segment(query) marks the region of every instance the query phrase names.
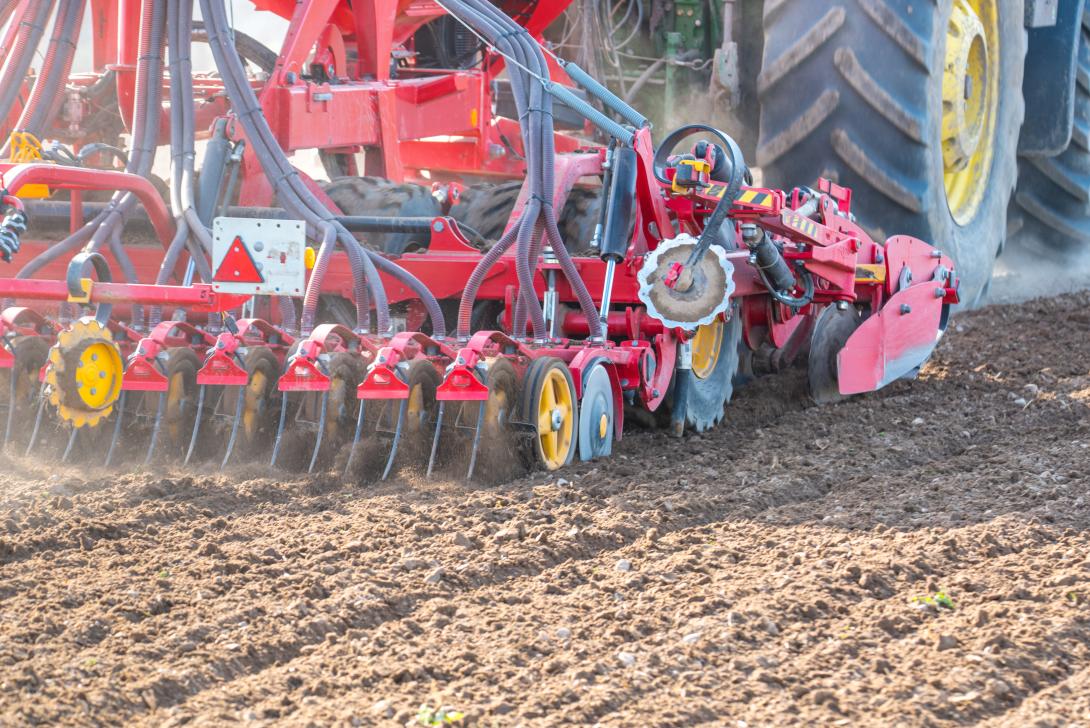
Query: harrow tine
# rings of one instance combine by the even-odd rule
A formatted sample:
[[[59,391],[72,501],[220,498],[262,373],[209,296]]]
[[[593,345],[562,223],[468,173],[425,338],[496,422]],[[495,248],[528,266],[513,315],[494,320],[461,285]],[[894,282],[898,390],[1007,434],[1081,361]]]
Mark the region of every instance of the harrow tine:
[[[386,480],[390,474],[397,453],[408,403],[408,399],[403,399],[400,404],[398,417],[394,432],[391,450],[382,476],[382,480]]]
[[[475,429],[471,452],[470,461],[466,477],[467,481],[472,479],[476,464],[479,451],[480,439],[484,418],[486,406],[482,401],[479,405],[477,423]]]
[[[440,401],[438,408],[436,420],[436,426],[425,477],[430,480],[435,464],[440,438],[444,414],[445,405],[445,401]]]
[[[110,465],[121,430],[123,417],[125,409],[126,392],[122,391],[119,398],[116,418],[113,431],[104,464],[105,468]]]
[[[224,457],[221,463],[220,470],[223,470],[227,465],[235,445],[239,426],[245,401],[245,388],[239,391],[235,415],[233,421],[232,428],[227,447]],[[198,409],[198,417],[200,416]]]
[[[73,427],[72,431],[62,457],[61,462],[66,464],[76,441],[79,430],[79,427]]]
[[[147,465],[151,463],[157,443],[158,437],[160,432],[162,416],[165,408],[166,400],[166,392],[160,392],[157,410],[154,422],[148,449],[144,464]]]
[[[16,368],[13,366],[11,370],[10,379],[9,401],[8,408],[5,431],[2,444],[0,444],[0,448],[6,449],[10,436],[13,424],[16,402],[18,377],[16,375]]]
[[[46,398],[44,394],[45,385],[43,383],[40,389],[38,406],[36,414],[35,421],[30,440],[25,451],[24,456],[29,456],[36,443],[40,428],[41,423],[44,413],[44,409],[46,402]]]
[[[351,447],[350,446],[344,473],[348,474],[351,470],[355,454],[355,450],[361,436],[365,413],[365,404],[366,400],[359,400],[359,409],[355,431]]]
[[[270,462],[270,467],[275,467],[278,457],[281,445],[283,433],[285,428],[288,403],[288,393],[284,392],[281,402],[281,411],[272,454]]]
[[[184,465],[188,465],[196,444],[200,427],[206,391],[206,385],[200,385],[198,395],[198,401],[194,426],[190,441],[183,463]]]
[[[308,474],[313,472],[323,440],[328,407],[329,394],[328,390],[323,393],[316,440],[315,445],[308,468]]]

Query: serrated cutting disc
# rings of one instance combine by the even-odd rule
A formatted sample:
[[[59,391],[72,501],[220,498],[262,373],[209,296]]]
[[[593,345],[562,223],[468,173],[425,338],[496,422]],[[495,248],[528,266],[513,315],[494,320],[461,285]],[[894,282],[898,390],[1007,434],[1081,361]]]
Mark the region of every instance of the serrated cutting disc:
[[[721,247],[712,245],[693,270],[693,282],[688,290],[682,291],[666,286],[665,279],[674,263],[685,263],[698,242],[692,235],[682,234],[677,237],[660,243],[646,258],[638,276],[640,284],[638,295],[647,308],[648,314],[663,323],[668,328],[691,330],[713,322],[718,315],[727,311],[735,286],[733,278],[734,269]]]

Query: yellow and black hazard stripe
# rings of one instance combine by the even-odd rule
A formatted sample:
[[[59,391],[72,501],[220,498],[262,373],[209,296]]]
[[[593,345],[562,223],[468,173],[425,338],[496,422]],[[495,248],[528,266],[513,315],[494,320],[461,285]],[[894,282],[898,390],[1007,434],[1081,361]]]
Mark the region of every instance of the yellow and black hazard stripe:
[[[814,239],[818,232],[818,224],[810,219],[794,213],[785,213],[782,218],[784,223],[789,227],[798,231]]]
[[[747,189],[739,197],[737,202],[751,206],[772,209],[774,206],[773,199],[773,195],[769,192],[758,189]]]

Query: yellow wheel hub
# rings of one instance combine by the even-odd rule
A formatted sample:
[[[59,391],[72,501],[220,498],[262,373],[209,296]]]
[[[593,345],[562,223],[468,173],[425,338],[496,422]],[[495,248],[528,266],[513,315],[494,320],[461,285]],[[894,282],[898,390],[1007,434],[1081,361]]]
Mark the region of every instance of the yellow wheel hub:
[[[718,361],[723,339],[724,324],[721,320],[717,319],[711,323],[699,327],[691,341],[692,363],[692,372],[698,379],[706,379],[715,371]]]
[[[542,380],[538,406],[537,435],[544,464],[551,470],[559,468],[567,463],[569,454],[574,444],[575,418],[574,395],[567,379],[559,369],[552,369],[546,373]]]
[[[960,224],[967,224],[976,213],[985,194],[994,150],[993,139],[998,108],[1000,59],[997,0],[955,0],[947,29],[942,91],[943,95],[942,140],[944,167],[944,183],[948,204],[953,217]]]
[[[78,427],[93,426],[111,413],[113,405],[119,397],[124,368],[121,355],[108,330],[93,318],[84,317],[59,334],[57,342],[50,350],[46,378],[50,402],[56,407],[60,417]]]

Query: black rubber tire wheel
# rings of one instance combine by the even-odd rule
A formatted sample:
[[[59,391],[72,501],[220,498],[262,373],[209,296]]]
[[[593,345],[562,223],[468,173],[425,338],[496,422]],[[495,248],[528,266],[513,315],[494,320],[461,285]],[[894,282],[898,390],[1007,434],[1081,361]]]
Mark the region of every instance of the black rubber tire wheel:
[[[239,423],[237,438],[232,460],[252,460],[267,452],[272,446],[276,431],[281,403],[281,395],[277,387],[282,368],[278,359],[270,349],[263,347],[253,347],[244,355],[243,363],[251,378],[258,372],[264,375],[265,381],[264,392],[260,395],[258,416],[251,423],[252,427],[248,428],[245,422]],[[249,384],[240,391],[240,396],[246,396]]]
[[[324,190],[345,215],[366,215],[384,217],[436,217],[442,214],[441,206],[428,189],[420,185],[408,183],[395,183],[385,179],[369,177],[339,177],[325,185]],[[426,248],[429,241],[426,233],[377,233],[373,234],[361,234],[364,244],[371,248],[396,256],[412,251]]]
[[[1022,83],[1026,44],[1022,1],[997,2],[1000,56],[998,101],[991,168],[984,197],[972,218],[961,226],[950,212],[943,180],[942,117],[942,82],[947,26],[954,0],[766,0],[764,15],[765,45],[758,87],[761,116],[757,161],[769,185],[787,188],[812,184],[823,175],[853,189],[853,211],[879,242],[894,234],[910,234],[940,247],[957,261],[963,302],[975,303],[990,277],[994,259],[1006,234],[1007,210],[1016,179],[1016,146],[1024,114]]]
[[[522,180],[497,183],[482,183],[468,187],[463,191],[460,203],[451,208],[451,215],[458,222],[467,226],[491,243],[499,239],[505,230],[522,186]],[[574,187],[570,192],[558,222],[558,230],[572,255],[590,255],[590,243],[598,221],[601,202],[601,190],[597,188]]]
[[[1090,11],[1084,11],[1078,48],[1074,104],[1074,123],[1071,139],[1066,149],[1054,157],[1024,156],[1019,159],[1019,175],[1013,211],[1022,219],[1011,243],[1020,247],[1049,252],[1080,253],[1090,248]]]
[[[488,366],[485,382],[491,393],[501,393],[506,406],[503,412],[487,413],[481,435],[474,480],[485,483],[503,482],[517,477],[526,471],[527,465],[519,449],[520,439],[514,423],[522,416],[520,403],[521,393],[517,371],[509,360],[499,357],[487,359]],[[491,394],[491,403],[464,403],[460,419],[463,426],[475,427],[480,406],[496,407],[497,397]],[[468,450],[467,457],[459,466],[468,466]]]
[[[571,372],[566,363],[556,357],[541,357],[533,361],[527,370],[521,395],[522,405],[522,421],[529,424],[534,430],[530,449],[534,465],[547,470],[556,470],[571,465],[578,451],[578,435],[579,407],[575,397],[576,390]],[[564,378],[571,397],[571,426],[572,432],[566,449],[558,448],[558,456],[555,462],[551,463],[537,434],[539,406],[543,391],[542,386],[548,376],[556,370]]]
[[[202,365],[201,359],[193,350],[186,348],[174,348],[169,351],[164,368],[164,373],[169,384],[173,382],[175,376],[181,376],[182,396],[174,410],[168,399],[164,409],[156,452],[169,457],[183,455],[190,442],[196,419],[199,390],[196,380],[197,374]],[[153,398],[155,408],[158,403],[158,393]],[[207,406],[201,416],[207,417],[209,413]]]
[[[498,240],[502,235],[512,212],[522,186],[522,180],[515,180],[501,183],[480,183],[466,187],[462,192],[460,201],[451,208],[450,214],[458,223],[466,225],[490,242]]]

